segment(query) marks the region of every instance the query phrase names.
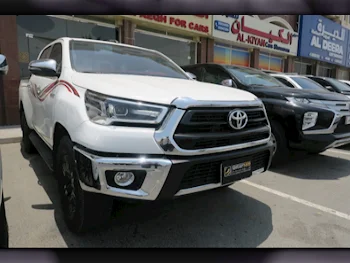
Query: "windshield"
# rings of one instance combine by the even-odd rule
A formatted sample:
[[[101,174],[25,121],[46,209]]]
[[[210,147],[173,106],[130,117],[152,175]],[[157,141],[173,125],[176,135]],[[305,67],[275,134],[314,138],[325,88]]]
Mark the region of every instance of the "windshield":
[[[338,88],[338,91],[341,91],[350,92],[350,86],[346,85],[346,84],[335,79],[329,78],[327,78],[328,83],[329,82],[333,85],[334,85],[337,90]]]
[[[312,90],[327,91],[327,89],[323,87],[323,86],[308,78],[302,77],[289,77],[293,80],[304,89],[308,90]]]
[[[286,87],[286,86],[273,77],[261,71],[254,69],[248,68],[244,68],[232,66],[226,66],[225,68],[235,77],[243,84],[250,86],[255,85],[260,85],[268,87],[275,87],[277,86],[282,87]]]
[[[188,79],[187,75],[175,64],[165,57],[155,52],[129,47],[105,43],[101,43],[89,41],[80,41],[72,40],[70,43],[70,56],[72,67],[75,71],[83,73],[116,74],[141,75],[165,77],[173,78]]]

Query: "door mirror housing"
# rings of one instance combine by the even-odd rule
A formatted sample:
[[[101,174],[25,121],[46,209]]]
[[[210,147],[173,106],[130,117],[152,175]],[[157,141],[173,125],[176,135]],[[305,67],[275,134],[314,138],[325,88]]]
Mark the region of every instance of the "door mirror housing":
[[[229,87],[233,87],[234,86],[233,81],[232,79],[225,79],[227,80],[223,80],[221,83],[221,85]]]
[[[186,72],[187,76],[193,80],[197,80],[197,79],[196,75],[192,74],[194,73]]]
[[[8,72],[8,68],[7,59],[5,55],[0,54],[0,75],[7,75]]]
[[[51,59],[42,59],[38,60],[30,61],[28,69],[34,75],[45,77],[58,77],[57,67],[57,63],[55,60]]]

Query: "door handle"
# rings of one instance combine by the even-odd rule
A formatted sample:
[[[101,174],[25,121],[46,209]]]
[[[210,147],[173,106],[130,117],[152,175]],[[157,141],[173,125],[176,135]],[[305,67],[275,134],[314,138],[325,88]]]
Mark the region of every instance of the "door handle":
[[[52,93],[51,92],[50,97],[54,98],[56,96],[54,95],[56,94]]]

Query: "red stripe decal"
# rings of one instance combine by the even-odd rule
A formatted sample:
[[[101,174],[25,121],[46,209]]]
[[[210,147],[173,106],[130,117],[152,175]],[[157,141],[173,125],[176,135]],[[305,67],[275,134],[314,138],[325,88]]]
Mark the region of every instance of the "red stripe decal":
[[[63,80],[58,80],[60,81],[56,81],[51,84],[50,84],[44,88],[44,89],[38,98],[40,101],[44,101],[49,94],[58,86],[61,85],[65,87],[68,91],[68,92],[72,93],[78,97],[80,97],[80,96],[77,90],[68,82]]]

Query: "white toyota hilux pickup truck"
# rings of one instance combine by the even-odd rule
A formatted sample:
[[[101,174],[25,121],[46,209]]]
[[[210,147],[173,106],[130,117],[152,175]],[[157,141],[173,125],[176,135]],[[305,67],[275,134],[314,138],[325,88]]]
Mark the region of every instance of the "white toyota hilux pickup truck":
[[[23,134],[22,147],[25,152],[30,153],[37,150],[54,173],[57,179],[65,222],[71,231],[79,233],[101,224],[110,217],[113,201],[119,198],[150,201],[167,200],[179,196],[230,185],[236,181],[267,170],[270,164],[273,146],[270,136],[270,127],[263,104],[253,94],[237,89],[195,81],[174,62],[159,52],[129,45],[86,39],[60,38],[45,47],[39,55],[38,59],[29,63],[30,79],[20,81],[19,104]]]

